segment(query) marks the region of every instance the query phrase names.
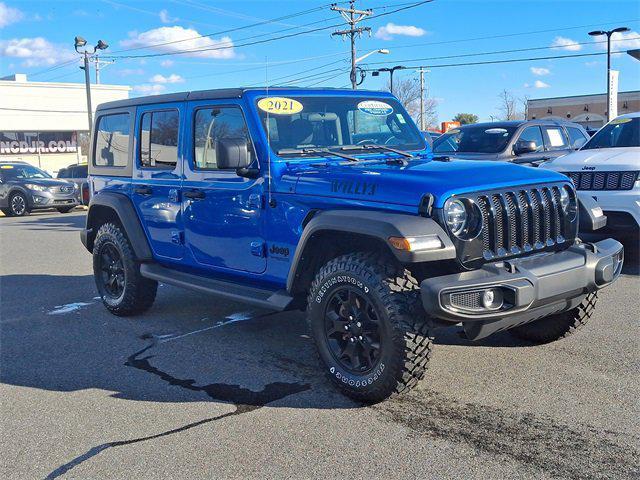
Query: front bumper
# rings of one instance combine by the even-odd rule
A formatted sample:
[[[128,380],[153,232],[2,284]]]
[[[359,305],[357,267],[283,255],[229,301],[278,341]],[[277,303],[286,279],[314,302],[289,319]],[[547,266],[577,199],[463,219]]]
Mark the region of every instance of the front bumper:
[[[477,270],[428,279],[421,282],[422,302],[427,313],[433,317],[449,322],[462,322],[468,337],[472,339],[480,339],[498,331],[510,328],[576,307],[586,295],[610,284],[620,275],[623,263],[623,246],[615,240],[608,239],[592,244],[576,244],[562,252],[540,254],[535,256],[488,264]],[[486,306],[482,301],[483,295],[490,289],[500,301]]]
[[[79,205],[80,203],[78,199],[77,192],[66,194],[35,191],[30,191],[29,205],[31,209],[46,208],[71,207]]]

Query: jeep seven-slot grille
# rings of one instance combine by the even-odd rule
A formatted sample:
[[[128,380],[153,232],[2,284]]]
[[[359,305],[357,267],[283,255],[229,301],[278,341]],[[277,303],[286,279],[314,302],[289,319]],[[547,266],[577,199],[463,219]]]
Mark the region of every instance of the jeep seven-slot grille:
[[[633,188],[634,184],[638,177],[639,171],[607,171],[603,172],[562,172],[572,180],[577,190],[629,190]]]
[[[566,235],[564,213],[560,205],[560,186],[550,186],[495,193],[482,193],[473,198],[479,208],[483,222],[480,237],[482,242],[483,256],[486,260],[539,250],[565,241]]]

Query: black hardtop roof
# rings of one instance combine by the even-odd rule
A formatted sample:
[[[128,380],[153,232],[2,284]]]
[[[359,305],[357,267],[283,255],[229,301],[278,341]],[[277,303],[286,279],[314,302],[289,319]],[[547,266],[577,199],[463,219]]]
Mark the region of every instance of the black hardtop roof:
[[[241,98],[246,91],[264,91],[268,89],[271,92],[291,91],[294,90],[302,92],[305,91],[313,92],[328,91],[344,91],[355,92],[350,89],[342,89],[322,87],[320,88],[306,88],[291,86],[282,86],[274,87],[271,86],[267,87],[253,87],[231,88],[181,92],[157,95],[139,97],[102,103],[98,105],[97,110],[101,110],[153,104],[176,102],[192,100],[226,99]],[[367,90],[357,90],[356,93],[361,94],[370,92]]]

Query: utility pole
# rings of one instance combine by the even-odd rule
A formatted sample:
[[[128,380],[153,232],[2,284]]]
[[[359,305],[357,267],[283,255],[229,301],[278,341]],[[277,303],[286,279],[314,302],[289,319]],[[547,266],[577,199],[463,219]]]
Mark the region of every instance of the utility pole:
[[[95,82],[96,84],[100,84],[100,75],[101,65],[109,65],[114,63],[114,60],[101,60],[97,55],[89,59],[95,63]]]
[[[102,40],[99,40],[97,44],[93,48],[91,52],[87,49],[80,51],[79,48],[87,46],[87,42],[82,36],[75,36],[74,43],[75,51],[79,54],[83,56],[83,66],[79,68],[84,69],[85,79],[85,84],[87,100],[88,120],[88,129],[90,136],[93,126],[93,120],[91,98],[91,86],[89,64],[90,59],[93,61],[91,57],[95,54],[97,50],[104,50],[108,48],[108,44]]]
[[[425,83],[424,74],[430,72],[430,70],[425,70],[424,67],[420,67],[419,71],[420,77],[420,127],[421,131],[425,131],[427,127],[425,117]],[[428,97],[428,91],[427,93],[427,99]]]
[[[372,9],[362,10],[355,9],[355,0],[350,0],[350,4],[349,8],[338,7],[337,4],[332,4],[331,10],[339,12],[349,26],[349,29],[336,31],[331,36],[339,35],[343,37],[348,35],[350,37],[351,51],[351,65],[350,78],[353,90],[357,89],[356,56],[356,44],[355,46],[356,35],[361,36],[363,32],[371,33],[371,27],[357,27],[357,24],[362,20],[373,13]]]

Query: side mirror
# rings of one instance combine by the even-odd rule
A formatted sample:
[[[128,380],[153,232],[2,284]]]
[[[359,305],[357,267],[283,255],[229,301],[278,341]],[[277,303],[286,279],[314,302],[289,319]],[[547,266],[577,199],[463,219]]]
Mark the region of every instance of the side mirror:
[[[528,153],[532,153],[537,151],[537,147],[535,141],[530,141],[518,140],[514,146],[514,153],[517,155]]]
[[[220,169],[247,169],[251,163],[251,159],[249,153],[249,147],[246,139],[238,137],[221,138],[216,144],[216,155],[217,167]]]

